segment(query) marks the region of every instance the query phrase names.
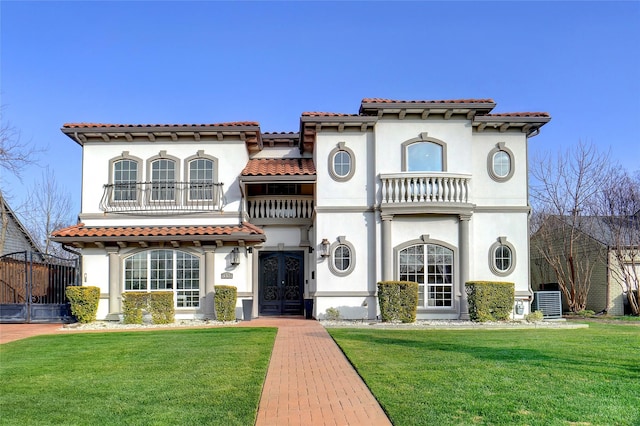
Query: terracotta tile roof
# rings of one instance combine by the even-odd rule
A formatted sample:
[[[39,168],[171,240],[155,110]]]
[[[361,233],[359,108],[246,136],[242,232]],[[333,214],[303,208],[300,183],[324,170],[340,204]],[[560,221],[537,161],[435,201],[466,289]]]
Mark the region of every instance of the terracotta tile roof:
[[[546,112],[513,112],[509,113],[498,113],[486,114],[477,116],[479,120],[483,117],[542,117],[546,118],[551,116]]]
[[[483,99],[468,99],[446,100],[397,100],[378,98],[364,98],[361,103],[381,103],[379,104],[388,103],[400,103],[423,104],[457,104],[490,103],[495,103],[491,98]]]
[[[294,136],[298,135],[298,133],[296,132],[291,131],[289,132],[263,132],[262,135],[263,137],[268,136],[274,137],[275,136],[289,135]]]
[[[87,227],[82,223],[55,231],[51,234],[54,239],[85,238],[122,238],[175,237],[230,236],[236,234],[262,235],[263,231],[259,228],[247,222],[240,225],[218,226],[109,226]]]
[[[163,127],[231,127],[254,126],[259,126],[259,122],[253,122],[248,121],[244,122],[231,122],[207,124],[119,124],[97,123],[65,123],[62,128],[125,128],[136,127],[140,128]]]
[[[336,113],[328,112],[304,112],[303,111],[302,116],[311,117],[357,117],[360,115],[358,114]]]
[[[312,159],[305,158],[303,159],[253,159],[248,162],[242,173],[243,176],[272,176],[305,175],[316,175],[316,170]]]

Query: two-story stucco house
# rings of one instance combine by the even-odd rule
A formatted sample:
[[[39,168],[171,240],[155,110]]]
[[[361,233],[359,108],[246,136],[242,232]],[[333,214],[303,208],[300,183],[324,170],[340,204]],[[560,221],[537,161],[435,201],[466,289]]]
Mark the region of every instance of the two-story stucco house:
[[[528,230],[527,143],[550,118],[546,113],[490,113],[496,105],[492,99],[409,101],[364,98],[357,114],[302,112],[299,133],[262,133],[258,123],[244,122],[213,124],[65,124],[61,130],[83,148],[82,202],[79,225],[54,232],[54,240],[82,251],[83,283],[103,289],[98,318],[115,318],[121,311],[121,294],[126,291],[174,290],[177,318],[212,317],[214,284],[236,285],[240,299],[253,299],[253,316],[303,314],[305,298],[314,300],[314,315],[321,318],[329,307],[337,308],[345,318],[377,318],[376,283],[381,280],[409,280],[419,282],[419,319],[455,319],[468,317],[464,282],[471,280],[496,280],[515,282],[516,304],[524,304],[527,313],[530,299]]]

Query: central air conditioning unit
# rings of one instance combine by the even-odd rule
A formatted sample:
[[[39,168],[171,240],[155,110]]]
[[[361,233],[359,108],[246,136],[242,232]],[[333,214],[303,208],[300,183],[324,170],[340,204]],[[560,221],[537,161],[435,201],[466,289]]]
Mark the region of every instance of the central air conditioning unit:
[[[555,319],[562,318],[562,297],[560,291],[541,291],[537,292],[534,292],[534,298],[532,308],[535,311],[542,311],[544,319]]]

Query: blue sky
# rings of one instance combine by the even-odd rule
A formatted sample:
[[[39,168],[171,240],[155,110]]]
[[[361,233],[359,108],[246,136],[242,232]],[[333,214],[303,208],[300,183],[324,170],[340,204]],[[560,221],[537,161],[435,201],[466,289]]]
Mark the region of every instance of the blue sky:
[[[212,123],[230,121],[259,121],[263,131],[297,131],[302,111],[357,112],[362,97],[379,97],[407,100],[493,98],[498,104],[494,112],[547,111],[553,118],[530,143],[531,155],[566,149],[581,140],[596,144],[629,171],[640,170],[638,128],[640,121],[640,1],[498,2],[208,2],[137,1],[37,2],[1,1],[1,91],[4,119],[21,132],[21,138],[47,150],[40,162],[54,170],[58,182],[71,193],[76,215],[80,208],[81,148],[59,131],[64,122],[142,123]],[[24,190],[42,174],[38,167],[26,169],[22,183],[3,171],[0,177],[1,188],[13,195],[13,204],[19,204]]]

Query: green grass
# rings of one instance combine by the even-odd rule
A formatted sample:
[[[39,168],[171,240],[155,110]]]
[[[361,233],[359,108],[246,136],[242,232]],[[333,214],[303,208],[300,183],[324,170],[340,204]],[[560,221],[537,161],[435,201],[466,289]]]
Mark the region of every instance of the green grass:
[[[276,333],[274,328],[222,328],[211,329],[79,334],[40,336],[0,345],[0,424],[5,425],[217,425],[252,425],[255,421],[260,395]]]
[[[632,325],[590,324],[588,329],[472,330],[404,330],[330,329],[330,333],[359,372],[395,425],[640,425],[640,327]]]

